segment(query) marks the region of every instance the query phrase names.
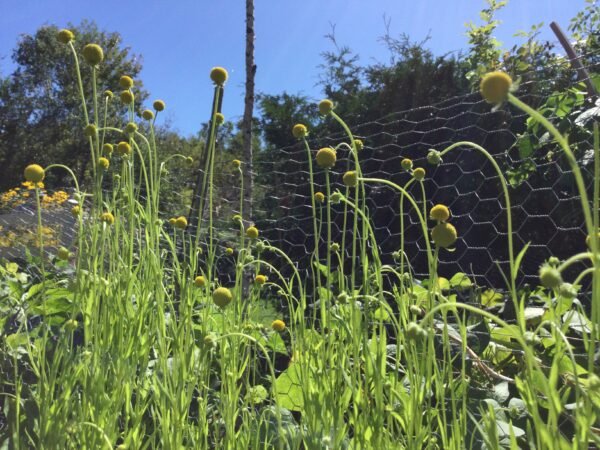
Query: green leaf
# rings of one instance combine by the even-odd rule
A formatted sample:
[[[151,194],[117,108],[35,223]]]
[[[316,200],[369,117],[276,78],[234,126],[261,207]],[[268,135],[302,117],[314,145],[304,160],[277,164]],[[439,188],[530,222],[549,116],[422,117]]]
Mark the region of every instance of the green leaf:
[[[275,384],[277,395],[277,402],[278,406],[285,408],[289,410],[302,412],[304,408],[304,404],[301,377],[301,366],[297,363],[293,363],[276,379]]]
[[[457,273],[453,275],[449,281],[450,286],[461,290],[470,288],[473,284],[469,277],[465,274],[461,272],[457,272]]]
[[[481,294],[481,302],[482,306],[488,307],[492,307],[503,303],[503,295],[491,289],[488,289]]]

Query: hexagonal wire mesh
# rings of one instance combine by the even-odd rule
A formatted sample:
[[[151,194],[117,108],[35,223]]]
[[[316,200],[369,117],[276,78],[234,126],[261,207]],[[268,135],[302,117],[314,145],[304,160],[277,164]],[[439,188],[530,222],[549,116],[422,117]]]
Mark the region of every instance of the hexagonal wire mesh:
[[[426,155],[430,148],[440,150],[458,141],[471,141],[488,149],[508,175],[510,169],[521,168],[526,175],[510,189],[516,251],[531,243],[519,273],[519,283],[536,283],[539,265],[552,255],[563,259],[585,248],[585,234],[580,202],[570,169],[563,155],[551,143],[526,158],[519,157],[518,136],[526,130],[526,115],[506,104],[495,110],[476,93],[451,98],[436,104],[394,113],[367,123],[357,123],[353,117],[345,118],[355,135],[363,140],[365,148],[359,156],[365,177],[387,179],[402,185],[410,179],[410,174],[400,168],[400,161],[407,157],[428,171],[424,184],[428,210],[433,204],[442,203],[450,207],[454,224],[459,234],[455,252],[440,252],[439,275],[447,277],[459,271],[466,273],[479,285],[502,289],[505,285],[499,268],[506,272],[508,264],[506,210],[498,176],[484,156],[462,145],[448,155],[438,167],[427,164]],[[255,187],[253,205],[253,218],[261,231],[261,236],[285,251],[309,277],[309,257],[314,247],[307,156],[301,143],[294,143],[290,134],[290,146],[276,150],[278,160],[270,160],[263,155],[254,162]],[[224,254],[223,248],[235,245],[237,229],[230,219],[239,209],[239,175],[225,160],[215,166],[216,191],[214,211],[221,255],[218,260],[219,270],[224,278],[231,275],[234,259]],[[399,195],[380,185],[369,184],[366,188],[368,210],[381,252],[383,263],[392,263],[392,254],[400,245]],[[404,235],[406,252],[417,277],[426,276],[425,242],[415,212],[405,203]],[[189,195],[198,173],[174,168],[163,183],[173,204],[164,206],[179,214],[187,214]],[[562,81],[552,80],[545,85],[522,82],[518,94],[529,104],[538,107],[557,94],[577,85],[577,72],[568,70]],[[590,191],[593,182],[592,136],[588,126],[572,143]],[[4,234],[21,226],[31,226],[33,219],[32,204],[27,204],[0,216],[0,226]],[[66,209],[47,212],[48,222],[62,229],[68,243],[72,238],[73,222]],[[348,153],[340,149],[337,163],[331,174],[332,190],[342,189],[341,176],[349,166]],[[333,205],[333,241],[341,241],[342,205]],[[586,54],[581,58],[590,73],[598,73],[599,54]],[[309,142],[314,149],[348,140],[341,132],[319,142]],[[323,173],[316,169],[315,190],[325,191]],[[14,257],[14,249],[0,246],[0,257]],[[413,184],[411,192],[418,201],[422,201],[420,189]],[[551,120],[556,123],[565,118],[550,114]],[[325,254],[325,241],[320,239],[321,255]],[[555,151],[550,158],[548,149]]]

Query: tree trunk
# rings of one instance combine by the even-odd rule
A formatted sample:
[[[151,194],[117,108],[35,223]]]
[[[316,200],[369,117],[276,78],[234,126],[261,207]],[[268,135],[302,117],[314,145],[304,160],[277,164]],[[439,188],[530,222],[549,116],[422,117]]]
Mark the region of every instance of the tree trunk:
[[[245,55],[246,77],[245,107],[242,124],[243,146],[243,158],[245,165],[243,172],[244,184],[243,214],[246,218],[251,219],[253,212],[253,160],[252,137],[252,118],[253,116],[255,81],[256,66],[254,62],[254,0],[246,0],[246,44]]]

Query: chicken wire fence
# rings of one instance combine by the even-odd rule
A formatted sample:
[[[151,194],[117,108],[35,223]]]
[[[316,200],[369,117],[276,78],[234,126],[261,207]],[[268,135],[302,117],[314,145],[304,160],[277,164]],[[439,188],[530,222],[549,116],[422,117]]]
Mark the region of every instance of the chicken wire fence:
[[[465,273],[478,285],[501,289],[505,287],[501,271],[507,272],[508,260],[506,209],[499,177],[490,163],[483,155],[466,146],[460,146],[445,156],[439,165],[427,164],[426,155],[430,149],[442,150],[455,142],[470,141],[482,146],[494,156],[509,181],[516,252],[530,244],[519,272],[519,284],[536,284],[539,266],[551,255],[563,259],[585,249],[584,219],[573,176],[565,158],[554,143],[543,136],[529,147],[523,136],[528,137],[527,116],[507,104],[494,109],[476,93],[450,98],[436,104],[393,113],[375,120],[362,121],[360,116],[346,118],[354,135],[362,140],[366,147],[358,154],[364,177],[386,179],[403,186],[412,176],[401,168],[401,159],[412,158],[415,167],[425,167],[424,189],[427,208],[439,203],[447,205],[452,213],[451,221],[459,235],[454,252],[439,251],[439,275],[448,278],[458,272]],[[290,131],[290,145],[280,149],[268,148],[257,153],[253,165],[254,193],[252,218],[244,217],[246,225],[254,221],[264,238],[287,253],[298,268],[310,276],[310,257],[314,249],[314,241],[307,155],[302,142],[294,142]],[[519,96],[535,107],[546,106],[554,99],[555,110],[547,114],[555,124],[570,121],[571,143],[582,169],[586,185],[591,194],[593,182],[593,137],[591,123],[597,114],[593,96],[584,91],[576,72],[563,69],[561,80],[550,80],[542,85],[522,79]],[[368,212],[384,264],[394,264],[393,255],[400,247],[401,232],[404,236],[405,252],[417,278],[427,276],[425,240],[415,211],[404,202],[404,230],[400,229],[399,194],[384,186],[370,183],[365,186]],[[224,253],[227,247],[235,248],[239,228],[230,218],[239,211],[240,176],[225,156],[216,163],[214,214],[220,255],[217,261],[221,277],[232,275],[235,258]],[[165,210],[185,215],[191,201],[191,193],[199,173],[179,166],[171,169],[164,182]],[[6,237],[20,229],[30,229],[34,221],[33,204],[29,202],[0,215],[0,257],[11,258],[18,252]],[[72,243],[75,223],[64,207],[44,211],[44,222],[56,243]],[[339,149],[337,163],[331,171],[331,191],[345,191],[341,176],[351,166],[347,150]],[[349,140],[340,131],[322,139],[310,139],[311,157],[321,148]],[[333,242],[342,242],[343,204],[332,205]],[[585,54],[581,58],[590,74],[598,73],[598,54]],[[315,166],[315,191],[326,192],[323,172]],[[420,205],[424,198],[417,182],[408,189]],[[579,103],[564,103],[564,92],[581,90],[573,94]],[[319,243],[321,257],[327,252],[324,228]],[[285,268],[284,261],[273,261]],[[352,223],[352,211],[347,220]]]

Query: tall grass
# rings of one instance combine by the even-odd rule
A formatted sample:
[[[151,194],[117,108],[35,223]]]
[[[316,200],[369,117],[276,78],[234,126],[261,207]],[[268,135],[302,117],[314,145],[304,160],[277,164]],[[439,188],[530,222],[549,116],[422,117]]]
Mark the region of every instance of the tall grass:
[[[506,206],[510,262],[506,290],[515,308],[516,320],[508,323],[486,307],[489,303],[464,275],[449,281],[437,275],[439,253],[453,249],[452,217],[435,214],[422,186],[428,182],[424,169],[405,164],[412,177],[403,187],[388,180],[363,177],[360,152],[363,146],[328,102],[319,107],[327,120],[335,120],[347,134],[347,140],[316,158],[306,139],[306,128],[294,128],[294,135],[304,142],[309,166],[314,242],[312,277],[306,280],[286,253],[266,242],[239,209],[238,242],[232,255],[222,255],[213,218],[215,129],[226,73],[218,67],[210,74],[215,84],[210,134],[205,147],[206,181],[201,190],[203,202],[192,234],[185,217],[164,221],[159,209],[163,172],[170,162],[159,160],[153,124],[165,104],[155,102],[155,114],[145,114],[146,123],[136,123],[134,87],[125,82],[120,97],[130,107],[126,126],[107,126],[106,109],[112,95],[98,93],[98,86],[81,85],[79,58],[70,41],[82,100],[83,128],[88,135],[93,168],[92,183],[83,192],[71,170],[58,164],[44,170],[68,170],[76,187],[78,232],[68,263],[44,254],[40,233],[39,280],[33,282],[17,277],[17,270],[2,269],[7,301],[17,326],[1,334],[2,404],[8,425],[0,434],[5,448],[76,449],[117,448],[336,449],[589,448],[599,444],[600,381],[596,361],[599,318],[598,181],[590,205],[581,176],[567,142],[549,122],[510,93],[507,100],[541,122],[563,148],[578,182],[591,249],[564,262],[551,260],[542,268],[545,287],[536,291],[546,306],[536,323],[527,318],[528,294],[516,286],[516,274],[527,249],[513,246],[509,191],[499,167],[483,147],[463,141],[440,151],[437,160],[459,146],[483,153],[496,169]],[[415,279],[401,233],[395,265],[383,265],[366,203],[366,187],[375,183],[397,192],[401,217],[409,210],[418,216],[427,252],[429,275],[426,280]],[[593,277],[591,319],[573,292],[588,274]],[[220,257],[235,257],[234,278],[225,285],[215,267]],[[563,282],[561,272],[578,260],[590,262],[572,286]],[[342,213],[344,234],[340,245],[332,239],[332,213]],[[341,175],[339,157],[346,153],[345,192],[332,191],[332,181]],[[481,307],[456,301],[458,291],[468,291]],[[600,178],[598,127],[595,131],[595,180]],[[315,186],[315,172],[325,170],[325,186]],[[577,340],[570,333],[575,320],[584,331]],[[287,268],[273,266],[271,255],[277,255]],[[274,308],[275,296],[285,304],[283,311]],[[112,155],[105,144],[120,141]],[[38,228],[41,234],[42,218],[38,205]],[[82,68],[96,72],[95,63]],[[557,281],[548,285],[548,273]],[[86,108],[91,94],[92,111]],[[588,356],[582,363],[580,349]]]

